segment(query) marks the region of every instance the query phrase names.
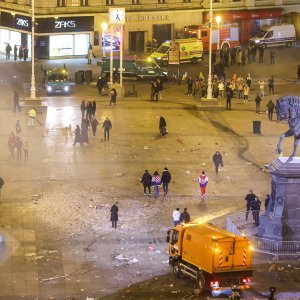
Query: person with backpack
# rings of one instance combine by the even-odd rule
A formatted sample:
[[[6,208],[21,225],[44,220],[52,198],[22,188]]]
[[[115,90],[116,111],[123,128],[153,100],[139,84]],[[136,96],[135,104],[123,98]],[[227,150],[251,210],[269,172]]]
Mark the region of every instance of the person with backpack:
[[[158,171],[155,171],[153,177],[152,176],[152,181],[151,183],[154,188],[154,197],[157,198],[158,196],[158,189],[160,184],[161,186],[161,179],[158,173]]]
[[[249,193],[247,194],[245,198],[246,202],[246,219],[245,219],[247,222],[249,214],[250,210],[253,206],[256,196],[251,189],[250,191],[249,189]]]

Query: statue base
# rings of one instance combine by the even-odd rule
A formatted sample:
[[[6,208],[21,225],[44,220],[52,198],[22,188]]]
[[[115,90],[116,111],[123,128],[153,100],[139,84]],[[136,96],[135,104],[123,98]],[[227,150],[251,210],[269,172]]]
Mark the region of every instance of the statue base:
[[[292,159],[285,157],[278,157],[273,163],[267,166],[272,178],[271,189],[271,200],[265,213],[260,216],[260,224],[258,228],[258,236],[265,238],[279,241],[286,240],[291,240],[296,241],[300,240],[300,162],[300,158],[296,157]]]

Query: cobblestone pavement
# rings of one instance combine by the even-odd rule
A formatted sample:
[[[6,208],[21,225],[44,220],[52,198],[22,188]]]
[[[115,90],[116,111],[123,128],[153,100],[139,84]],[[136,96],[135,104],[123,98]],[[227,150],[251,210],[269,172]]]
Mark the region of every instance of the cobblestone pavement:
[[[270,179],[263,166],[276,158],[275,147],[279,134],[287,130],[287,124],[268,121],[265,112],[255,114],[253,96],[256,91],[254,86],[248,104],[235,99],[232,111],[212,112],[195,111],[196,98],[185,95],[185,86],[166,84],[162,101],[155,103],[148,100],[149,87],[148,83],[137,83],[138,98],[126,98],[118,101],[116,106],[110,107],[106,96],[97,96],[94,85],[75,88],[71,96],[48,98],[48,112],[38,116],[41,125],[36,124],[35,128],[27,128],[26,108],[16,113],[12,112],[10,98],[14,87],[19,88],[22,76],[18,76],[15,86],[3,73],[14,74],[12,64],[1,63],[1,71],[3,97],[0,105],[0,176],[5,179],[0,206],[1,246],[0,299],[48,299],[52,296],[58,299],[81,299],[104,296],[124,287],[168,272],[165,238],[165,232],[172,224],[171,213],[175,206],[188,207],[193,220],[207,221],[215,219],[218,225],[224,226],[227,214],[244,208],[244,197],[250,187],[262,200],[270,189]],[[90,145],[72,147],[74,137],[66,128],[71,124],[73,130],[80,121],[81,115],[79,108],[80,100],[93,97],[97,102],[97,118],[101,123],[107,115],[113,122],[110,142],[103,142],[101,125],[94,139],[90,133]],[[162,171],[166,165],[171,172],[170,195],[155,200],[143,196],[139,179],[145,169]],[[8,133],[13,130],[17,119],[21,121],[23,140],[29,140],[29,158],[27,162],[10,157],[7,147]],[[197,185],[194,181],[201,170],[206,170],[209,180],[206,204],[200,205]],[[116,231],[109,228],[109,208],[116,199],[119,203],[120,215],[120,226]],[[300,96],[299,84],[281,82],[275,96],[291,93]],[[225,166],[218,175],[214,174],[212,155],[217,150],[221,151]],[[158,123],[160,114],[166,117],[169,133],[164,139],[158,133]],[[262,120],[262,135],[252,134],[252,120]],[[286,140],[283,145],[284,155],[292,151],[292,140]],[[299,289],[294,281],[282,287],[294,293]],[[254,289],[262,293],[267,287],[254,282]],[[261,106],[263,112],[270,97],[266,96]],[[124,257],[123,261],[118,260],[120,253]],[[259,258],[255,263],[260,264]]]

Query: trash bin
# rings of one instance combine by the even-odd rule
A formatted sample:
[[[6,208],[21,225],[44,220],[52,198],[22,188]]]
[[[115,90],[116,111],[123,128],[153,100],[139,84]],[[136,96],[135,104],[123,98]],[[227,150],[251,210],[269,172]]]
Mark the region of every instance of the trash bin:
[[[261,132],[261,121],[253,121],[253,133],[260,134]]]
[[[84,71],[80,70],[80,71],[75,72],[75,83],[78,84],[82,84],[84,80]]]
[[[85,82],[88,83],[92,82],[93,81],[92,74],[92,70],[86,70],[84,74]]]

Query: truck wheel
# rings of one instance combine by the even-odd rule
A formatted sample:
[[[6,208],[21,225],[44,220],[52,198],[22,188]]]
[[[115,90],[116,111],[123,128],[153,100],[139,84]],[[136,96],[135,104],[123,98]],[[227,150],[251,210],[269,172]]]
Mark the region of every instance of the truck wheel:
[[[173,264],[173,272],[176,277],[181,278],[183,275],[182,271],[181,273],[181,268],[179,266],[177,262],[176,262],[174,263]]]
[[[291,42],[287,42],[286,45],[287,48],[290,48],[291,46]]]
[[[200,272],[197,276],[197,282],[198,286],[201,291],[202,292],[206,291],[205,290],[206,283],[204,275],[201,273]]]
[[[191,61],[194,65],[195,64],[198,62],[198,59],[194,57],[194,59],[193,57]]]

